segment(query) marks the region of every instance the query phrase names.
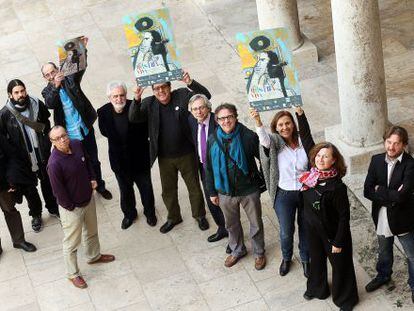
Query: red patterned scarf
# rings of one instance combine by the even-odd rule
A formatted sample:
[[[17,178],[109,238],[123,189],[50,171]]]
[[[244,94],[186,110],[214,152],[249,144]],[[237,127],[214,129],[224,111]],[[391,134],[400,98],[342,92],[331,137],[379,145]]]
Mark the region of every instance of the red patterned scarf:
[[[338,174],[337,170],[334,168],[329,169],[331,170],[325,171],[321,171],[316,168],[317,167],[312,167],[310,171],[304,172],[299,178],[299,182],[303,184],[301,191],[304,191],[314,187],[317,185],[318,180],[324,180],[332,178],[337,176]]]

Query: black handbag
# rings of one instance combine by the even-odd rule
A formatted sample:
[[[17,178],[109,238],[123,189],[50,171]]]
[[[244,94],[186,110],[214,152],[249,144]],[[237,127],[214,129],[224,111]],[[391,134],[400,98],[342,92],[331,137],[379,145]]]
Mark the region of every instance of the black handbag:
[[[255,178],[258,182],[260,194],[266,191],[267,190],[265,181],[261,164],[259,165],[259,169],[258,171],[256,166],[256,170],[252,170],[253,172],[257,172],[252,176],[253,181]],[[214,137],[220,149],[226,154],[224,147],[218,139],[217,134],[218,133],[214,132]],[[232,162],[235,168],[238,168],[237,165],[236,161],[228,154],[227,155],[228,157]]]

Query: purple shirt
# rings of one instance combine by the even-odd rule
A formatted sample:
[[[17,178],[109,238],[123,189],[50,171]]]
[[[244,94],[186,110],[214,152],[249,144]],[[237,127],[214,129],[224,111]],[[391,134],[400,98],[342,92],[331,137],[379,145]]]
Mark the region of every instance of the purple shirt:
[[[91,199],[93,190],[90,181],[96,179],[88,159],[85,156],[82,144],[79,140],[71,140],[70,143],[71,154],[66,154],[54,148],[49,159],[47,169],[54,196],[55,196],[59,205],[68,210],[72,210],[76,207],[84,207]]]

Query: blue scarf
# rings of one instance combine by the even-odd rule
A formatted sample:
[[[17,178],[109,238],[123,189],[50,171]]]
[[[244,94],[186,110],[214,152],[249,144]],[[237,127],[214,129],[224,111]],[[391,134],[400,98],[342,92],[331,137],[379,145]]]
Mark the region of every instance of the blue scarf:
[[[238,168],[247,176],[249,171],[248,168],[248,164],[243,148],[240,135],[240,130],[241,126],[237,124],[235,129],[232,133],[226,134],[219,126],[217,129],[217,138],[222,147],[221,149],[216,140],[213,144],[210,149],[210,154],[212,161],[212,166],[215,184],[215,188],[223,193],[230,194],[229,178],[228,177],[227,172],[225,155],[223,151],[224,147],[223,139],[226,140],[231,140],[229,151],[229,155],[236,163]],[[233,166],[233,163],[229,158],[227,162]]]

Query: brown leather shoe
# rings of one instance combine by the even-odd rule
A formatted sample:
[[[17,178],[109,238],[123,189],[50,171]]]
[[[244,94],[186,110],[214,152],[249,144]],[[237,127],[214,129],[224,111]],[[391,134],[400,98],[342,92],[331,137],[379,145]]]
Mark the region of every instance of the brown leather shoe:
[[[236,257],[232,255],[229,255],[226,259],[224,264],[225,266],[230,268],[231,267],[236,264],[239,260],[240,259],[246,255],[248,253],[243,254],[242,256]]]
[[[266,265],[266,257],[264,256],[260,256],[255,259],[255,268],[256,270],[260,270],[264,269],[264,268]]]
[[[110,254],[101,254],[101,256],[96,260],[92,262],[89,262],[89,264],[103,263],[107,263],[111,262],[115,260],[115,256]]]
[[[77,276],[77,277],[70,279],[70,280],[75,287],[83,289],[81,288],[87,288],[88,285],[87,284],[83,278],[82,276]]]

